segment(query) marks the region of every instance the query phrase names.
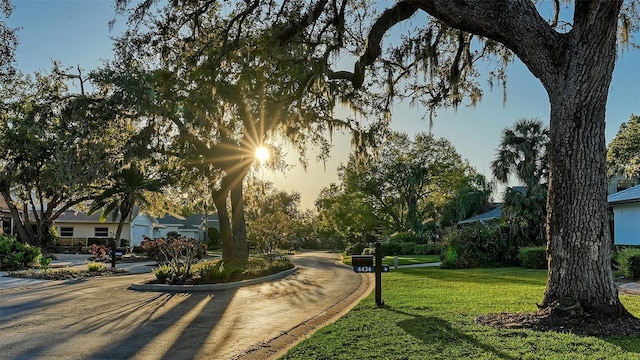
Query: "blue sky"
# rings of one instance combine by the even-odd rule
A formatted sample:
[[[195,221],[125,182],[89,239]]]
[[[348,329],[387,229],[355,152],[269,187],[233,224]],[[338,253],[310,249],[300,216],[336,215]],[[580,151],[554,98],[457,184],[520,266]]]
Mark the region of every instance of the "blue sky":
[[[48,71],[52,60],[60,60],[64,65],[73,66],[79,65],[88,71],[99,66],[103,59],[112,59],[112,37],[117,35],[125,28],[124,20],[119,18],[113,31],[109,31],[108,22],[115,17],[114,0],[12,0],[16,10],[8,20],[9,26],[21,28],[18,34],[20,42],[17,55],[17,66],[22,72]],[[520,118],[537,118],[547,122],[549,117],[549,103],[543,87],[520,62],[516,60],[509,72],[507,102],[503,104],[502,89],[490,91],[487,87],[483,101],[475,107],[461,106],[457,110],[447,109],[438,112],[431,130],[435,136],[449,139],[461,155],[468,160],[480,172],[490,177],[490,163],[494,158],[502,130]],[[640,114],[640,50],[621,52],[615,69],[607,106],[606,138],[608,142],[614,137],[622,122],[626,122],[632,114]],[[335,147],[331,159],[325,164],[317,163],[311,158],[309,168],[305,173],[299,166],[286,174],[265,172],[263,178],[272,181],[281,189],[301,192],[303,207],[311,207],[320,189],[337,180],[335,169],[338,164],[347,160],[349,140],[347,135],[335,135],[334,140]],[[418,108],[412,108],[400,103],[394,110],[392,124],[393,129],[411,134],[429,130],[428,123],[422,119],[424,111]]]

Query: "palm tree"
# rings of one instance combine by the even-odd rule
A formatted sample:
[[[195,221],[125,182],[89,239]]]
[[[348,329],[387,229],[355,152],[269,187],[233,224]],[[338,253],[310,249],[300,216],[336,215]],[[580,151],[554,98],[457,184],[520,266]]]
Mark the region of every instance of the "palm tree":
[[[101,209],[102,209],[101,221],[104,221],[110,213],[114,222],[119,214],[120,217],[115,237],[117,245],[120,246],[120,238],[124,224],[127,218],[131,217],[135,205],[149,206],[149,201],[147,197],[149,193],[160,192],[166,181],[162,179],[151,179],[147,178],[143,171],[135,164],[131,164],[127,167],[123,168],[111,179],[111,183],[94,201],[89,211],[90,215]]]
[[[549,141],[549,131],[539,119],[522,119],[504,130],[496,158],[491,165],[493,175],[500,182],[506,184],[510,175],[513,175],[525,185],[524,191],[508,188],[505,194],[505,205],[503,209],[503,213],[509,222],[512,236],[520,240],[520,245],[541,245],[545,242],[544,226],[546,219],[546,199],[548,175],[548,161],[547,148]]]

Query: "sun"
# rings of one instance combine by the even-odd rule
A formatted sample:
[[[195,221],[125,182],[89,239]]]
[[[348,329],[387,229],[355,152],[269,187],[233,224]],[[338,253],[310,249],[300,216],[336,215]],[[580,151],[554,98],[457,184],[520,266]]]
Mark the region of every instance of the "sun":
[[[270,157],[269,149],[263,146],[259,146],[255,151],[255,156],[257,160],[261,163],[262,163],[266,162]]]

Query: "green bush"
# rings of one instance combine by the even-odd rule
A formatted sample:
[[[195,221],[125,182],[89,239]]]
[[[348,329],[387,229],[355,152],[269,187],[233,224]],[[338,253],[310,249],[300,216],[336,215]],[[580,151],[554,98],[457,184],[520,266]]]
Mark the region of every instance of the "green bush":
[[[215,227],[209,227],[208,230],[208,238],[207,245],[209,250],[217,250],[221,248],[221,234],[219,230]]]
[[[40,266],[41,270],[42,268],[44,272],[48,271],[52,260],[52,258],[40,255],[38,258],[38,261],[36,261]]]
[[[220,282],[227,282],[235,275],[242,272],[243,268],[242,264],[233,262],[217,261],[207,261],[202,263],[196,264],[193,268],[194,274],[205,282],[209,282],[213,283]]]
[[[547,269],[548,265],[547,261],[546,248],[544,247],[525,247],[520,249],[518,255],[518,259],[523,267],[537,269]]]
[[[102,272],[106,271],[106,266],[104,263],[98,262],[90,262],[87,264],[87,268],[89,272]]]
[[[416,235],[412,232],[398,232],[390,236],[391,243],[392,242],[409,242],[416,243],[418,239]]]
[[[619,252],[618,259],[620,266],[621,271],[624,276],[633,280],[640,279],[640,249],[626,249]]]
[[[13,271],[27,268],[34,264],[35,261],[41,256],[41,252],[40,248],[31,246],[31,245],[19,242],[14,237],[0,234],[0,271]]]
[[[508,228],[501,225],[486,225],[478,223],[450,229],[445,236],[444,242],[445,250],[441,257],[443,268],[462,268],[485,267],[512,266],[517,264],[517,245],[508,237]]]
[[[152,272],[156,277],[159,280],[164,281],[170,279],[172,276],[172,269],[170,266],[166,265],[162,265],[158,267],[153,269]]]
[[[438,255],[443,253],[445,249],[445,247],[441,244],[416,244],[415,248],[415,252],[414,255]]]
[[[192,269],[197,283],[220,283],[262,277],[290,269],[295,267],[287,257],[273,260],[266,258],[259,258],[251,257],[247,262],[229,261],[206,261],[194,265]]]
[[[390,242],[382,244],[381,245],[382,256],[387,256],[404,255],[402,242],[394,241],[390,241]]]

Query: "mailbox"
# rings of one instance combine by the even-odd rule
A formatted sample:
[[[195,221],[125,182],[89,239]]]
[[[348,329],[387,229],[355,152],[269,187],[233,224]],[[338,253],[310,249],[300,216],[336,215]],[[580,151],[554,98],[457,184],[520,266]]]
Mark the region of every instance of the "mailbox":
[[[352,266],[356,267],[365,266],[373,266],[374,264],[374,257],[371,255],[353,255],[352,258]]]

